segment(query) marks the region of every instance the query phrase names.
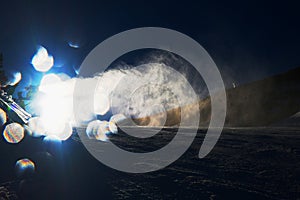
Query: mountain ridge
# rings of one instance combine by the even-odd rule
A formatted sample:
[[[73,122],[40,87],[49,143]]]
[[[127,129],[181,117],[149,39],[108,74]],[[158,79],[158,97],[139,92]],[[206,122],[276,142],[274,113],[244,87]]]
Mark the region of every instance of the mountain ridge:
[[[245,84],[239,86],[234,88],[226,89],[227,103],[227,110],[225,124],[226,127],[238,127],[267,126],[289,117],[300,111],[300,67],[299,67],[283,73]],[[182,116],[188,119],[195,116],[195,111],[199,106],[200,114],[200,120],[199,127],[207,127],[209,124],[211,116],[211,103],[210,96],[196,103],[192,104],[180,108],[176,108],[166,111],[167,120],[164,124],[166,126],[179,126],[181,117],[181,110],[185,108],[185,113],[189,113],[189,116]],[[134,119],[133,120],[137,125],[148,126],[162,125],[162,113],[142,118]]]

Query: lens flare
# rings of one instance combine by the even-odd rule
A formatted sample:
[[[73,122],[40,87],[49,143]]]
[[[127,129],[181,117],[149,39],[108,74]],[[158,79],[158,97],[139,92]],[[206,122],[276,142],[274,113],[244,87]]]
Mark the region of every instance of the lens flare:
[[[29,120],[28,125],[31,131],[28,133],[32,135],[31,136],[35,137],[39,137],[45,135],[46,132],[44,127],[43,122],[40,118],[41,117],[34,117]]]
[[[71,127],[70,123],[66,123],[63,129],[61,130],[63,131],[57,132],[50,132],[46,135],[52,136],[56,136],[59,140],[63,141],[68,139],[72,134],[73,130],[72,129],[72,125]]]
[[[54,63],[54,58],[50,55],[48,55],[48,53],[46,49],[42,46],[38,49],[38,50],[36,54],[33,57],[31,63],[36,70],[41,72],[45,72],[49,71],[52,67]]]
[[[17,161],[15,167],[16,165],[16,168],[18,175],[21,175],[25,173],[30,173],[34,172],[35,168],[35,164],[30,159],[24,158],[25,159],[21,159]]]
[[[0,107],[0,126],[4,125],[7,121],[7,116],[5,111],[3,111]]]
[[[60,73],[56,74],[61,80],[62,81],[66,81],[71,79],[71,77],[64,73]]]
[[[70,123],[74,122],[73,121],[73,94],[72,92],[73,82],[68,75],[62,74],[46,74],[42,79],[40,84],[38,93],[32,104],[35,109],[36,113],[40,116],[39,119],[43,127],[43,135],[53,135],[57,136],[61,140],[66,140],[71,136],[72,132],[72,127]]]
[[[95,120],[91,122],[87,125],[86,132],[87,136],[91,139],[94,139],[102,141],[106,141],[108,138],[107,136],[110,132],[108,128],[108,122],[106,121]]]
[[[20,82],[22,78],[22,74],[19,72],[17,72],[13,74],[13,80],[9,82],[9,85],[13,86]]]
[[[79,44],[77,44],[73,42],[68,42],[68,45],[72,48],[78,49],[80,47]]]
[[[39,91],[47,93],[54,93],[56,92],[55,87],[61,80],[59,76],[55,74],[48,74],[44,76],[43,77],[41,80],[39,88]]]
[[[16,123],[11,123],[6,126],[3,132],[3,136],[5,140],[9,143],[11,143],[15,144],[20,142],[24,137],[24,129],[20,124]]]

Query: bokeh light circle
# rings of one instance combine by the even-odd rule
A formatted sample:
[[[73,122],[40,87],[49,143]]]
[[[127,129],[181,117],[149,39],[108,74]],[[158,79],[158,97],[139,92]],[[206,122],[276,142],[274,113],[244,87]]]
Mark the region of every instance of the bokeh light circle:
[[[7,121],[7,117],[6,112],[2,109],[0,107],[0,126],[3,126]]]
[[[38,50],[37,52],[33,57],[31,63],[36,70],[42,72],[46,72],[50,70],[53,67],[54,63],[54,58],[48,54],[48,53],[47,49],[41,46]]]
[[[89,123],[86,129],[86,133],[87,135],[90,139],[94,139],[102,141],[106,141],[108,139],[107,134],[109,134],[109,131],[107,126],[107,122],[102,121],[98,120],[94,120]]]
[[[35,166],[34,162],[27,158],[22,158],[24,159],[19,159],[18,162],[17,160],[15,165],[16,171],[18,176],[23,176],[32,174],[35,170]]]
[[[5,140],[9,143],[11,143],[15,144],[20,142],[24,137],[24,129],[20,124],[16,123],[11,123],[7,125],[3,131],[3,136]]]
[[[46,134],[45,128],[43,124],[43,122],[40,117],[34,117],[30,119],[28,123],[28,126],[30,130],[29,134],[34,137],[38,137],[42,136]]]

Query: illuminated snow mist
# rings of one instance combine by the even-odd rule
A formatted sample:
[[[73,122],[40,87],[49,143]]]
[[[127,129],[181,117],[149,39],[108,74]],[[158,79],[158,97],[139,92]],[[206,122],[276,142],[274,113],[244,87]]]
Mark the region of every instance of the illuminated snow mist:
[[[141,65],[131,69],[111,70],[94,76],[90,78],[65,78],[65,75],[49,74],[45,75],[41,81],[37,95],[33,101],[32,106],[38,115],[45,132],[41,135],[56,135],[62,140],[67,139],[71,134],[71,127],[84,124],[88,124],[87,134],[90,138],[94,138],[105,141],[107,139],[105,135],[117,132],[116,124],[121,120],[128,118],[141,118],[156,115],[155,120],[151,120],[147,125],[152,126],[163,126],[166,120],[166,111],[175,108],[197,102],[198,98],[184,76],[172,68],[160,63],[151,63]],[[113,114],[110,122],[99,121],[96,116],[107,114],[109,112]],[[74,94],[75,85],[81,89],[78,93]],[[89,102],[88,99],[93,99],[93,102]],[[32,123],[34,128],[37,123]],[[96,88],[92,92],[91,88]],[[76,105],[72,103],[76,100]],[[74,106],[76,106],[76,112],[74,110]]]

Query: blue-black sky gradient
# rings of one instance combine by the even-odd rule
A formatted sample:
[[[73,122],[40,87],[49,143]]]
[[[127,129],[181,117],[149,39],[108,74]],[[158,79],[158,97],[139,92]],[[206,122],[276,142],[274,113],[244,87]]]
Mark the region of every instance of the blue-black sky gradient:
[[[69,1],[65,2],[57,1],[31,1],[2,2],[0,16],[1,29],[0,34],[0,51],[4,56],[4,66],[9,71],[21,71],[24,77],[23,84],[36,84],[43,74],[35,71],[30,62],[39,45],[44,45],[55,59],[55,66],[50,72],[64,72],[72,76],[76,75],[73,69],[78,69],[85,56],[96,46],[105,39],[120,32],[133,28],[151,26],[170,28],[184,33],[196,40],[205,48],[215,61],[224,77],[229,77],[238,83],[248,82],[285,71],[300,66],[299,52],[300,48],[300,28],[299,24],[300,16],[298,4],[285,2],[277,3],[273,1],[268,2],[252,1],[208,1],[204,2],[200,1],[107,1],[83,2]],[[68,42],[79,44],[80,48],[76,49],[69,46]]]

